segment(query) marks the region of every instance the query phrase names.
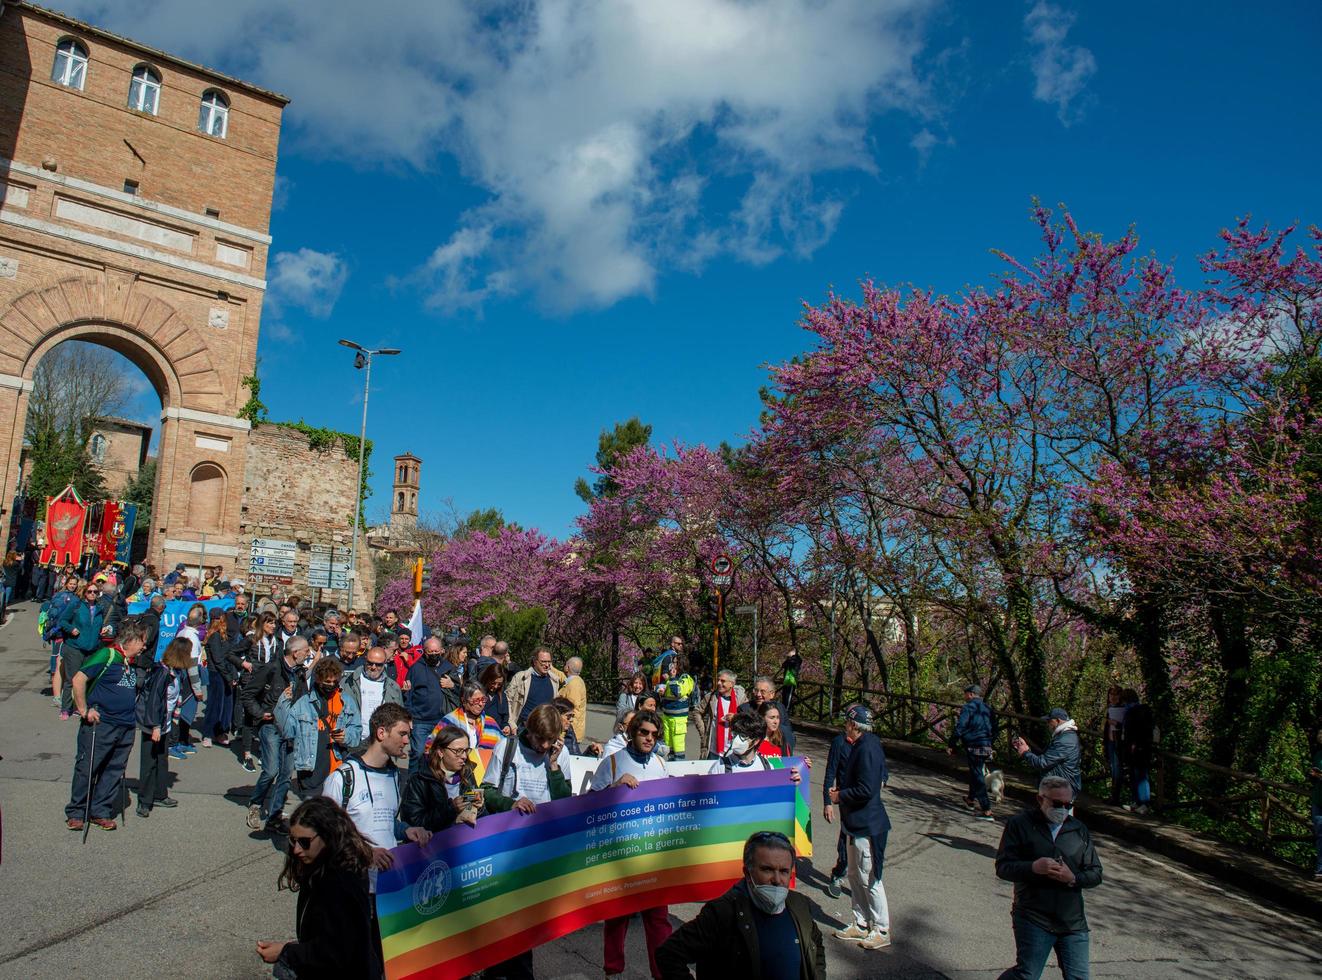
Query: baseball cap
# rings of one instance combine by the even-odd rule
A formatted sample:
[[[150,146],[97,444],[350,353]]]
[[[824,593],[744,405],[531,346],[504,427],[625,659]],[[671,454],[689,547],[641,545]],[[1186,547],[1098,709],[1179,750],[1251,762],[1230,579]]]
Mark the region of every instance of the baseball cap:
[[[1051,720],[1064,721],[1070,720],[1070,715],[1064,708],[1053,708],[1047,715],[1042,717],[1040,721],[1047,721]]]
[[[964,693],[968,694],[972,694],[977,697],[981,696],[983,692],[981,685],[976,683],[973,683],[965,687]]]
[[[854,723],[864,728],[870,728],[873,723],[873,715],[870,709],[866,705],[860,704],[856,704],[851,706],[843,713],[846,720]]]

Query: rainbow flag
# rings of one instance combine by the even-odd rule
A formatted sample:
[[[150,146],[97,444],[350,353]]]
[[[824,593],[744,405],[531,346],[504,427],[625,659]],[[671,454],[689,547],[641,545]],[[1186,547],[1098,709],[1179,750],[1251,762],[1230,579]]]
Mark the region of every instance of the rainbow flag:
[[[479,733],[477,746],[470,746],[469,758],[474,764],[474,774],[476,783],[480,785],[494,750],[501,737],[500,727],[493,717],[484,715],[482,727]],[[429,734],[424,742],[423,757],[425,762],[433,741],[443,727],[448,725],[467,731],[467,726],[460,716],[462,709],[458,709],[442,718]]]
[[[800,773],[800,781],[797,785],[798,791],[795,796],[795,832],[793,838],[797,856],[811,858],[813,854],[812,839],[811,810],[806,796],[810,789],[810,775],[804,758],[795,756],[791,757],[763,756],[766,763],[773,769],[794,769]]]
[[[759,829],[793,833],[796,791],[784,770],[660,779],[542,804],[530,816],[512,812],[481,817],[475,829],[461,824],[434,836],[426,846],[407,845],[393,850],[394,866],[378,875],[376,901],[388,980],[444,980],[466,976],[592,923],[664,904],[707,901],[722,894],[742,876],[742,846]]]

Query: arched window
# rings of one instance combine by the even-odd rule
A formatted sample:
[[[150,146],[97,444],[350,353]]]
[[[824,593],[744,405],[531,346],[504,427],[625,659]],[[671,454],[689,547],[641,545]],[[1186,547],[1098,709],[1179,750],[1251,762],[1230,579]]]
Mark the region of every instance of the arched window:
[[[227,134],[227,126],[229,107],[229,101],[225,95],[219,91],[212,89],[203,93],[200,106],[198,127],[201,132],[220,138],[225,138]]]
[[[221,529],[226,491],[226,474],[217,464],[206,462],[195,467],[191,474],[186,523],[189,528],[204,531],[215,531]]]
[[[85,84],[89,59],[87,48],[74,38],[64,38],[57,45],[51,74],[52,80],[61,85],[82,90]]]
[[[91,438],[89,445],[89,452],[93,461],[99,464],[103,462],[105,458],[107,441],[104,435],[100,433],[96,433]]]
[[[405,500],[403,491],[398,492],[398,500],[396,509],[402,511],[404,508],[404,500]]]
[[[144,64],[134,68],[132,75],[128,98],[128,108],[154,115],[158,113],[161,78],[158,72],[149,66]]]

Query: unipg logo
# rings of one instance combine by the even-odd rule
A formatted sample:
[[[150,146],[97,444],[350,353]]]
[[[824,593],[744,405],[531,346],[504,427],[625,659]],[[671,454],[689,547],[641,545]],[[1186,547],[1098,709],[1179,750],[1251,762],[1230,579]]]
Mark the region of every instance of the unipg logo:
[[[420,915],[430,915],[438,911],[444,904],[451,890],[451,876],[449,867],[443,860],[437,860],[430,863],[414,884],[412,894],[414,909]]]

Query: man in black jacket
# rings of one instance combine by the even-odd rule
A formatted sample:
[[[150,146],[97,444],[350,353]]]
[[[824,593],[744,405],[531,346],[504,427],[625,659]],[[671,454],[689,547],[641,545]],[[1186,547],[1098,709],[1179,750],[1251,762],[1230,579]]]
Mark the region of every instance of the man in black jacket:
[[[1089,931],[1084,911],[1082,890],[1102,883],[1102,868],[1086,827],[1072,815],[1074,792],[1068,778],[1048,775],[1040,783],[1036,805],[1022,811],[1007,822],[995,859],[997,877],[1014,883],[1012,918],[1017,957],[1016,966],[1002,973],[999,980],[1034,980],[1041,977],[1048,957],[1054,948],[1062,975],[1071,980],[1088,977]]]
[[[732,980],[751,977],[823,980],[827,972],[822,935],[813,919],[811,902],[788,887],[796,854],[790,840],[781,833],[763,831],[753,834],[745,844],[743,855],[744,878],[722,896],[705,904],[694,920],[678,928],[656,951],[656,962],[663,980],[690,980],[688,963],[696,963],[698,980]]]
[[[298,669],[308,653],[307,641],[298,635],[287,640],[282,655],[255,669],[248,683],[242,686],[240,696],[248,723],[256,727],[260,746],[261,774],[250,798],[246,823],[251,830],[265,829],[269,832],[284,832],[283,809],[292,776],[293,750],[282,738],[275,720],[276,705],[285,689],[298,683]]]
[[[161,617],[165,610],[166,602],[164,595],[153,595],[150,600],[148,609],[139,615],[139,619],[143,624],[146,631],[146,636],[143,651],[141,656],[151,661],[155,660],[156,651],[159,638]]]
[[[1067,779],[1076,795],[1082,788],[1082,781],[1080,761],[1081,749],[1077,725],[1064,708],[1054,708],[1042,721],[1046,722],[1052,734],[1050,743],[1042,753],[1034,753],[1023,737],[1016,737],[1011,746],[1020,756],[1021,760],[1043,776],[1057,776]]]
[[[829,801],[839,804],[842,825],[849,836],[847,847],[847,864],[854,923],[834,933],[837,938],[858,942],[862,949],[879,950],[891,945],[889,909],[883,882],[884,855],[891,823],[879,793],[886,778],[885,752],[880,740],[872,731],[873,718],[871,710],[865,704],[853,704],[845,712],[845,735],[853,747],[848,759],[836,773],[836,787],[827,790]]]

